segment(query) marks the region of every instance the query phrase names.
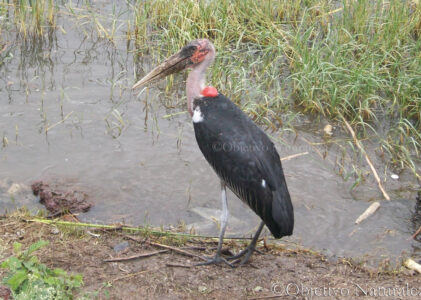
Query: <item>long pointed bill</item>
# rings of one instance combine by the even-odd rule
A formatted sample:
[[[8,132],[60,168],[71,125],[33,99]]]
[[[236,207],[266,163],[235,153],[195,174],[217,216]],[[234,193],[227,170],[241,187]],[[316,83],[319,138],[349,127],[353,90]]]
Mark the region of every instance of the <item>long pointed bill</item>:
[[[131,89],[135,89],[150,82],[167,76],[185,69],[191,63],[190,59],[191,55],[189,55],[185,51],[181,51],[166,59],[165,61],[155,68],[135,84]]]

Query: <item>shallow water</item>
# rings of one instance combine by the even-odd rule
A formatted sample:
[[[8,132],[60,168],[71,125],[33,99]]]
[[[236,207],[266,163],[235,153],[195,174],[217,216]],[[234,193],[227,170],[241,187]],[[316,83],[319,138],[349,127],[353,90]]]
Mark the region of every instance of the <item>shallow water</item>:
[[[86,192],[94,206],[88,213],[79,215],[82,221],[105,223],[123,222],[134,225],[149,224],[160,226],[183,222],[202,234],[216,234],[220,208],[219,180],[208,165],[197,147],[190,118],[184,113],[186,106],[178,104],[185,101],[183,76],[178,76],[171,97],[158,88],[163,86],[162,81],[136,95],[129,90],[133,82],[133,58],[124,41],[113,45],[92,35],[87,37],[76,27],[64,19],[59,19],[66,33],[57,31],[51,41],[37,45],[18,42],[11,46],[8,60],[0,69],[0,133],[3,137],[3,147],[0,152],[0,198],[1,212],[24,205],[33,210],[42,208],[28,190],[24,190],[11,198],[7,190],[13,182],[28,185],[37,179]],[[369,201],[381,198],[374,183],[368,182],[350,193],[352,182],[344,181],[334,170],[334,161],[339,152],[334,146],[330,148],[325,160],[305,140],[320,140],[320,131],[302,127],[296,135],[281,132],[271,133],[281,157],[304,152],[310,153],[282,163],[294,205],[296,224],[294,236],[286,239],[319,250],[331,256],[373,257],[394,259],[404,252],[412,256],[420,257],[419,243],[407,240],[416,229],[411,220],[415,203],[415,192],[405,190],[413,183],[409,177],[391,185],[392,202],[383,201],[379,211],[360,225],[355,225],[354,220],[370,205]],[[259,223],[259,218],[229,192],[230,219],[227,235],[249,235]],[[146,57],[139,65],[147,71],[152,67]]]

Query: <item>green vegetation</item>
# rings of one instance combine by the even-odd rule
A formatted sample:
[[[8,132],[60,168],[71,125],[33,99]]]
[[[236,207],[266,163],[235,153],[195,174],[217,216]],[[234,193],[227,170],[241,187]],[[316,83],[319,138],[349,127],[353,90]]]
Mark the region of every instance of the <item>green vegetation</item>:
[[[15,24],[19,31],[25,38],[31,36],[42,36],[47,31],[55,27],[56,12],[56,7],[53,0],[21,0],[17,1],[3,0],[0,4],[0,18],[7,20],[11,23]],[[3,25],[9,23],[4,21]],[[1,32],[1,26],[0,28],[0,34]]]
[[[17,300],[22,299],[73,299],[72,291],[81,287],[83,283],[81,275],[69,275],[63,270],[58,268],[54,269],[50,269],[45,265],[40,263],[37,257],[31,254],[48,244],[48,241],[41,240],[29,246],[26,250],[22,250],[22,244],[18,243],[14,243],[14,249],[15,255],[6,259],[0,266],[8,270],[8,274],[3,279],[3,283],[10,287],[13,294],[13,298]]]
[[[134,33],[138,54],[151,54],[159,58],[175,51],[192,39],[205,37],[213,41],[218,51],[218,56],[212,69],[211,81],[256,119],[270,126],[280,120],[279,116],[287,110],[297,109],[302,112],[317,113],[340,122],[343,115],[365,137],[373,138],[380,144],[380,153],[387,153],[394,167],[402,168],[408,167],[416,174],[416,161],[420,163],[421,137],[421,61],[421,7],[409,1],[361,1],[347,0],[342,3],[324,0],[302,1],[254,1],[248,0],[224,1],[137,1]]]
[[[23,37],[40,37],[56,29],[64,30],[57,22],[58,16],[69,16],[87,38],[93,33],[115,45],[118,39],[127,41],[127,49],[134,52],[139,65],[145,56],[158,62],[195,38],[208,38],[214,42],[218,55],[210,74],[210,81],[246,111],[254,120],[274,129],[286,123],[286,128],[293,127],[290,120],[303,113],[321,116],[342,125],[342,116],[351,123],[361,139],[369,139],[379,147],[375,150],[398,172],[408,167],[417,177],[421,178],[417,165],[421,163],[421,6],[418,1],[348,0],[343,1],[313,0],[285,1],[222,0],[216,1],[178,0],[128,1],[118,6],[114,5],[104,14],[89,1],[82,2],[43,0],[1,0],[0,5],[0,64],[6,60],[11,41],[2,41],[2,31],[13,29]],[[125,123],[115,110],[117,122],[106,120],[111,132],[118,137]],[[172,107],[181,104],[180,100],[168,97],[165,102]],[[166,90],[171,91],[174,78],[170,77]]]

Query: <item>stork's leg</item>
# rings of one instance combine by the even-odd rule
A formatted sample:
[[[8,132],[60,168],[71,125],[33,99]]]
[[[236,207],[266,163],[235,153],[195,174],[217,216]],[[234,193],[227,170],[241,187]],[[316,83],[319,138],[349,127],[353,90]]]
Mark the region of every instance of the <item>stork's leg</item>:
[[[239,257],[240,258],[244,256],[245,257],[241,260],[240,265],[242,265],[247,262],[250,257],[254,251],[258,251],[255,248],[259,237],[263,228],[265,224],[262,220],[251,242],[248,247],[244,249],[236,255],[233,256],[228,258],[228,260],[236,260],[238,261],[234,261],[234,263],[238,262]]]
[[[220,221],[220,229],[219,240],[217,250],[215,256],[211,258],[205,262],[197,264],[200,265],[217,264],[221,262],[223,262],[227,264],[232,267],[234,266],[226,260],[226,259],[221,256],[223,240],[227,223],[228,219],[228,209],[226,193],[226,187],[225,183],[221,180],[221,191],[222,207],[222,211]]]

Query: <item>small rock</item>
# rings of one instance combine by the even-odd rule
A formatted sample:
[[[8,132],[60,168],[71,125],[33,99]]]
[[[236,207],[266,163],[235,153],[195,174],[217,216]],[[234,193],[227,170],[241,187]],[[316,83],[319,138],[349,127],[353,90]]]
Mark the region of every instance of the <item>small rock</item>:
[[[129,247],[129,243],[127,241],[123,241],[125,242],[122,242],[114,246],[113,250],[116,252],[120,252],[128,248]]]
[[[391,174],[391,178],[397,180],[399,179],[399,176],[396,174]]]
[[[202,293],[206,293],[208,289],[207,288],[206,286],[199,286],[198,289],[199,292]]]

